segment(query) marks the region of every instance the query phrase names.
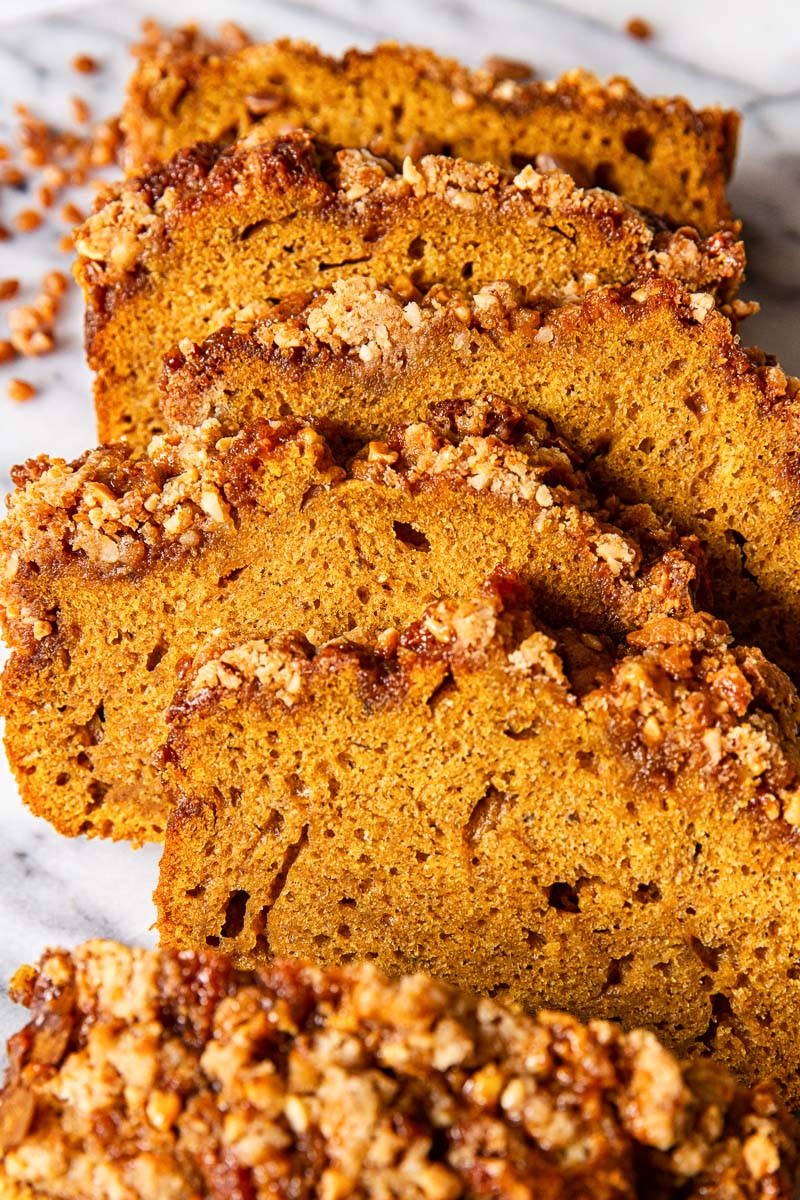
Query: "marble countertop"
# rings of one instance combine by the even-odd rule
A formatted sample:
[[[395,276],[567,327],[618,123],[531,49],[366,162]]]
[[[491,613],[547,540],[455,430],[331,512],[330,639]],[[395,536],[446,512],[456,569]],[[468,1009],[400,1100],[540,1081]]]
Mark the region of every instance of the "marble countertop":
[[[127,49],[145,15],[174,23],[194,19],[210,23],[224,15],[264,39],[281,34],[308,38],[332,53],[385,38],[426,44],[476,65],[486,53],[502,54],[531,61],[544,78],[580,64],[602,75],[627,74],[646,92],[684,95],[697,105],[717,103],[739,109],[745,115],[738,168],[730,193],[734,209],[744,221],[750,261],[747,297],[760,300],[764,311],[748,323],[745,337],[777,355],[788,369],[799,374],[800,260],[800,21],[794,1],[761,0],[755,30],[751,0],[672,1],[668,6],[653,0],[404,0],[400,5],[387,0],[228,0],[223,7],[213,0],[121,0],[114,4],[77,4],[72,0],[0,0],[0,142],[11,142],[14,104],[21,101],[55,124],[66,122],[69,97],[77,92],[89,101],[95,119],[117,112],[130,61]],[[96,934],[141,943],[153,943],[151,894],[156,878],[158,847],[134,851],[126,845],[63,839],[22,808],[4,761],[0,761],[0,985],[18,965],[36,957],[46,945],[68,944]],[[72,457],[95,441],[89,374],[81,355],[80,300],[74,288],[67,301],[57,354],[0,368],[0,492],[8,490],[10,465],[43,451]],[[63,228],[54,220],[36,232],[0,245],[0,278],[16,277],[23,282],[21,301],[32,299],[44,270],[67,263],[56,247]],[[40,393],[26,405],[15,404],[6,397],[8,380],[17,374],[36,384]],[[655,28],[653,40],[636,43],[621,30],[633,15],[647,18]],[[103,65],[97,75],[79,76],[69,66],[74,55],[88,53]],[[20,1023],[20,1014],[0,996],[0,1040]],[[6,188],[0,213],[3,224],[28,202],[23,194],[10,198]]]

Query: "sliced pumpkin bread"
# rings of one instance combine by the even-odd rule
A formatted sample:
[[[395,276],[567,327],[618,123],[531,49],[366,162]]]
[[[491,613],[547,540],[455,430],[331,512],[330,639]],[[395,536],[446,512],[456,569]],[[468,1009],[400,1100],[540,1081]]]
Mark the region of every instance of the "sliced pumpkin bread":
[[[163,380],[165,414],[177,424],[215,417],[231,428],[255,416],[304,411],[336,419],[357,435],[382,436],[392,423],[417,419],[433,394],[469,396],[491,391],[542,414],[587,457],[595,487],[653,506],[662,519],[699,538],[709,559],[715,611],[729,623],[739,639],[755,643],[800,682],[800,493],[799,489],[800,385],[758,350],[745,350],[730,323],[707,294],[685,294],[675,281],[652,279],[636,286],[597,289],[573,303],[534,302],[506,283],[495,283],[470,294],[435,287],[425,294],[383,287],[362,279],[343,280],[304,302],[287,302],[260,322],[251,312],[199,345],[187,341],[168,357]]]
[[[183,151],[166,165],[111,189],[75,238],[79,257],[74,270],[86,299],[86,340],[89,363],[96,373],[95,396],[101,442],[127,435],[140,448],[162,427],[157,384],[163,356],[185,337],[197,340],[225,323],[226,312],[257,300],[272,301],[358,273],[388,284],[401,275],[421,284],[480,285],[501,277],[514,277],[523,288],[548,296],[576,295],[598,284],[625,283],[648,271],[677,276],[693,290],[712,291],[722,300],[732,299],[742,275],[743,252],[734,232],[717,232],[705,240],[688,228],[674,233],[606,191],[581,189],[562,171],[538,172],[527,166],[517,176],[459,159],[427,156],[416,165],[407,160],[401,172],[363,149],[336,150],[309,134],[297,131],[275,141],[258,128],[225,151],[218,143]]]
[[[545,1004],[652,1028],[680,1054],[712,1055],[746,1081],[775,1076],[792,1104],[800,1103],[800,918],[796,897],[800,867],[800,700],[787,677],[755,650],[732,643],[726,625],[705,614],[653,618],[619,644],[579,628],[547,625],[505,577],[493,580],[477,599],[435,603],[407,630],[364,643],[341,639],[315,650],[297,634],[233,644],[218,638],[198,655],[175,698],[167,756],[180,799],[170,819],[156,897],[162,943],[169,947],[220,947],[245,968],[278,955],[313,955],[330,964],[368,958],[389,973],[423,969],[455,985],[535,1008]]]
[[[591,628],[623,632],[655,611],[681,615],[692,608],[692,592],[705,578],[697,543],[661,526],[646,507],[599,506],[569,451],[539,423],[500,403],[444,404],[425,422],[399,429],[386,441],[346,448],[301,419],[255,422],[230,439],[212,419],[192,433],[161,438],[138,460],[124,444],[101,448],[70,464],[41,458],[17,470],[18,489],[0,533],[5,576],[0,582],[0,613],[12,653],[1,684],[6,747],[25,802],[65,834],[102,834],[137,842],[164,836],[169,801],[160,781],[158,753],[167,733],[162,716],[193,653],[216,630],[238,639],[291,625],[318,642],[352,628],[369,635],[409,620],[432,598],[471,591],[499,563],[529,579],[553,617],[579,616]]]
[[[602,82],[586,71],[572,70],[554,82],[535,81],[520,63],[495,62],[474,71],[422,48],[383,44],[370,51],[349,50],[340,60],[329,57],[307,43],[284,39],[257,45],[214,41],[191,27],[166,35],[157,32],[141,47],[122,116],[127,169],[135,174],[200,141],[230,140],[245,134],[256,124],[275,134],[304,126],[342,145],[365,146],[397,160],[434,151],[517,170],[528,162],[557,160],[585,186],[598,185],[620,193],[632,204],[658,212],[674,225],[690,224],[710,233],[731,217],[724,190],[732,169],[739,122],[738,114],[716,108],[696,110],[680,97],[654,99],[642,95],[624,77]]]

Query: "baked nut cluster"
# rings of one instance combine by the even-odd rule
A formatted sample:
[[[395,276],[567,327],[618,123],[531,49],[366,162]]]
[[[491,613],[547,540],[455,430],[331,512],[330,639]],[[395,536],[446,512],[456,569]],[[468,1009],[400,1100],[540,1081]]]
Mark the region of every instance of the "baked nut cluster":
[[[129,950],[110,942],[87,942],[72,953],[53,952],[14,979],[15,995],[31,1009],[31,1023],[12,1039],[10,1072],[0,1098],[3,1155],[0,1180],[9,1197],[35,1193],[65,1198],[128,1196],[149,1200],[205,1194],[262,1198],[279,1194],[335,1200],[350,1195],[446,1200],[490,1192],[503,1200],[539,1195],[616,1200],[647,1195],[789,1200],[795,1156],[791,1124],[769,1087],[746,1093],[709,1062],[686,1070],[645,1030],[624,1033],[606,1021],[582,1024],[563,1014],[544,1012],[536,1018],[414,975],[390,981],[369,965],[324,971],[304,962],[279,961],[256,972],[234,971],[220,955]]]

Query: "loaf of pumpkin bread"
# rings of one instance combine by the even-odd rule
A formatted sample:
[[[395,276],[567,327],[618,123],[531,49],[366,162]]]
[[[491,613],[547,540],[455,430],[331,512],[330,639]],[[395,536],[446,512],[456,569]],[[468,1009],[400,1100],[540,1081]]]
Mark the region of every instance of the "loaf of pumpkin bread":
[[[112,188],[76,236],[76,276],[86,297],[86,337],[89,362],[96,373],[95,394],[101,442],[125,435],[141,446],[161,427],[157,383],[163,355],[184,338],[199,339],[224,323],[225,311],[322,286],[348,275],[368,274],[387,284],[404,275],[421,284],[477,285],[508,276],[535,293],[552,296],[577,295],[598,284],[625,283],[647,271],[676,276],[694,291],[714,292],[722,301],[733,298],[743,270],[743,250],[733,231],[717,232],[705,240],[689,228],[672,232],[606,191],[582,190],[562,171],[538,172],[527,166],[515,176],[492,166],[430,155],[400,171],[363,149],[336,150],[306,132],[294,132],[274,141],[258,127],[226,151],[217,143],[182,152],[164,166]]]
[[[797,1171],[799,1131],[768,1084],[745,1092],[716,1064],[680,1065],[652,1034],[545,1011],[535,1018],[488,999],[473,998],[419,974],[390,981],[369,964],[330,970],[288,959],[251,972],[235,971],[228,960],[208,950],[197,954],[133,950],[107,941],[46,953],[37,966],[19,970],[11,991],[31,1012],[31,1022],[9,1041],[10,1065],[0,1097],[0,1194],[7,1200],[190,1200],[197,1198],[328,1200],[346,1195],[371,1200],[456,1200],[486,1195],[507,1200],[793,1200]]]
[[[498,563],[523,574],[555,620],[580,619],[591,629],[622,633],[654,612],[684,614],[692,610],[692,590],[705,579],[696,543],[660,526],[646,507],[598,506],[571,454],[543,425],[498,402],[439,405],[425,422],[396,430],[387,441],[344,448],[301,420],[255,421],[234,438],[223,437],[213,419],[185,436],[163,437],[139,460],[120,444],[91,452],[72,464],[41,458],[19,469],[9,515],[0,528],[0,552],[7,566],[0,584],[0,612],[12,653],[2,681],[6,747],[25,802],[66,834],[97,833],[139,841],[163,836],[168,806],[159,778],[158,752],[166,734],[162,718],[188,659],[219,628],[237,639],[294,625],[316,642],[355,628],[370,636],[389,626],[410,621],[431,598],[470,593]]]
[[[574,303],[531,301],[508,284],[494,283],[471,294],[435,287],[423,295],[377,286],[369,279],[349,279],[319,292],[308,302],[286,302],[261,321],[251,312],[197,346],[187,341],[166,359],[163,406],[169,421],[195,423],[213,416],[232,429],[256,416],[301,411],[335,419],[360,436],[380,436],[395,421],[412,421],[425,411],[430,394],[468,396],[494,390],[521,407],[531,405],[587,457],[595,487],[650,504],[664,520],[698,537],[708,555],[716,613],[728,622],[740,640],[755,643],[800,682],[800,525],[797,521],[800,423],[799,385],[758,350],[746,350],[708,294],[685,294],[674,281],[651,279],[634,287],[598,288]]]
[[[324,55],[307,43],[285,40],[256,45],[210,40],[191,27],[167,35],[156,30],[139,50],[122,117],[127,170],[135,174],[198,142],[243,136],[256,123],[276,134],[304,126],[342,145],[363,146],[399,161],[434,151],[517,170],[528,162],[555,160],[586,186],[598,185],[620,193],[631,203],[661,213],[672,225],[689,224],[710,233],[730,218],[723,190],[732,170],[739,120],[736,113],[713,108],[696,111],[680,98],[651,99],[640,94],[625,78],[614,78],[604,84],[586,71],[571,71],[554,82],[535,82],[522,64],[495,60],[475,72],[425,49],[384,44],[370,51],[349,50],[339,61]]]
[[[168,947],[221,947],[244,967],[281,955],[315,955],[328,964],[368,958],[390,973],[421,969],[467,989],[536,1007],[557,1003],[570,1011],[651,1026],[679,1054],[712,1054],[747,1082],[775,1075],[792,1104],[800,1103],[800,921],[796,892],[800,851],[800,700],[786,676],[756,650],[732,644],[726,625],[705,614],[653,618],[619,644],[576,628],[546,625],[507,576],[491,580],[476,600],[438,601],[407,629],[366,643],[340,639],[316,650],[297,634],[241,643],[211,642],[187,671],[172,708],[166,758],[180,798],[170,819],[156,896],[162,942]]]

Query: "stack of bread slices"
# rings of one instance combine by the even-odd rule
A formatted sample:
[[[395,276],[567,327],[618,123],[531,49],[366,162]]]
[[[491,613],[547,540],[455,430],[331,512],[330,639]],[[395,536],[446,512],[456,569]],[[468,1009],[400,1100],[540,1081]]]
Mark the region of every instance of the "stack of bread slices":
[[[0,537],[0,614],[11,653],[1,689],[7,752],[25,803],[64,834],[165,841],[156,897],[160,953],[95,943],[49,956],[14,983],[34,1020],[16,1039],[0,1106],[1,1196],[221,1198],[691,1197],[791,1200],[797,1181],[799,1135],[783,1106],[800,1105],[800,648],[800,382],[741,340],[744,249],[724,196],[736,144],[736,114],[645,98],[620,78],[604,84],[581,71],[541,84],[510,62],[472,71],[425,51],[386,46],[335,61],[295,41],[227,49],[191,29],[152,42],[139,60],[125,106],[126,178],[104,194],[76,238],[101,446],[71,463],[42,456],[19,467]]]

